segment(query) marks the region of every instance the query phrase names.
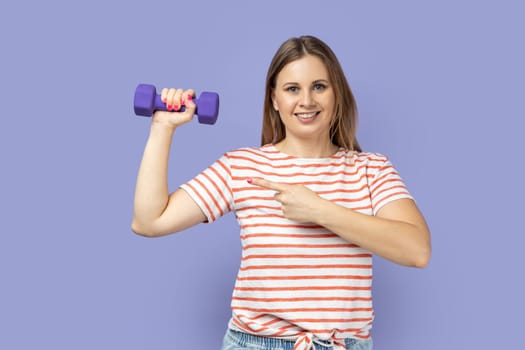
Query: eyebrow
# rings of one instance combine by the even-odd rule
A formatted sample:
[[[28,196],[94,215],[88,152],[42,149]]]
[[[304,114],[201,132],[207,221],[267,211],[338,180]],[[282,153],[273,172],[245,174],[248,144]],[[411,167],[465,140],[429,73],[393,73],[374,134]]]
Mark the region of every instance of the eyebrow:
[[[320,79],[313,81],[312,84],[313,85],[321,83],[329,84],[329,81],[325,79]],[[283,86],[283,87],[287,85],[301,85],[297,82],[287,82],[281,85]]]

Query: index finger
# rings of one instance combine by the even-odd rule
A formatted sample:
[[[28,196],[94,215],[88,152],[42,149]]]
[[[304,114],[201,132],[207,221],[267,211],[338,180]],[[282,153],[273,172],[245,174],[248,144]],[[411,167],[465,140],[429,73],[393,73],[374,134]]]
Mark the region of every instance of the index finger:
[[[286,189],[286,185],[281,183],[273,182],[264,179],[258,178],[251,178],[247,180],[248,183],[261,187],[273,190],[280,192],[282,192]]]

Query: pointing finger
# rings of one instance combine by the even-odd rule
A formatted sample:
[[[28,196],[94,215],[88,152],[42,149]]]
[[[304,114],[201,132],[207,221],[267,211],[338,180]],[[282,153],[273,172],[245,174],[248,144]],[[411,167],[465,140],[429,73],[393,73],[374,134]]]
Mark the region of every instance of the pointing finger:
[[[281,192],[285,191],[287,187],[287,185],[285,184],[273,182],[264,179],[256,178],[251,178],[247,180],[248,183],[261,187]]]

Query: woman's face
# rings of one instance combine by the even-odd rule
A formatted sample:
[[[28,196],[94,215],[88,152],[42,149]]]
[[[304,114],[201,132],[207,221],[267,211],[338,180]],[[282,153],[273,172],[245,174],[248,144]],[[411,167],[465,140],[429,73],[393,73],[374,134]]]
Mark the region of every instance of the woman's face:
[[[272,97],[273,106],[279,113],[286,130],[286,138],[292,137],[320,141],[330,140],[329,129],[334,112],[335,96],[328,72],[323,62],[317,56],[308,55],[289,63],[278,73]]]

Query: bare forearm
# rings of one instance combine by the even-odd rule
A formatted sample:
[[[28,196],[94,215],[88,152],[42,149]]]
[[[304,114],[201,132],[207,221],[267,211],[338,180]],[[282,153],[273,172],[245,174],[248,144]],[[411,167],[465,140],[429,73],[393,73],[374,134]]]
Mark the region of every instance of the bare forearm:
[[[319,203],[319,209],[315,218],[316,223],[325,227],[348,241],[356,244],[384,258],[399,264],[408,266],[423,267],[428,263],[430,252],[427,227],[423,222],[417,224],[401,221],[382,218],[359,213],[322,199]]]
[[[168,172],[168,162],[171,142],[175,128],[153,123],[151,127],[150,134],[144,152],[137,179],[134,202],[133,226],[146,225],[154,221],[160,217],[167,205],[169,197],[167,176]]]

